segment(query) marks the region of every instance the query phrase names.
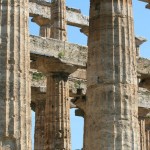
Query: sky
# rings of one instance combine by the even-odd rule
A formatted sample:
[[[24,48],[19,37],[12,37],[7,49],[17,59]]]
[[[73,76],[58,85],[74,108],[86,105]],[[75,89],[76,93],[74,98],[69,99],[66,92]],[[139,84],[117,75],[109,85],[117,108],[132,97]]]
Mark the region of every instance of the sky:
[[[134,16],[135,34],[136,36],[140,36],[146,38],[147,40],[140,48],[140,56],[142,57],[149,58],[150,60],[150,18],[150,9],[146,9],[145,7],[146,3],[138,1],[139,0],[133,0],[133,10]],[[84,125],[83,118],[74,116],[74,110],[71,110],[70,114],[71,118],[71,131],[72,137],[71,135],[72,141],[72,150],[79,150],[82,148],[83,144],[83,127]],[[67,26],[68,41],[72,43],[76,43],[82,45],[87,45],[87,38],[84,34],[80,33],[79,28],[71,27],[72,26]],[[81,11],[84,15],[88,16],[89,14],[89,0],[66,0],[66,2],[67,6],[79,9],[81,9]],[[38,35],[39,31],[39,29],[35,24],[30,22],[30,33],[34,35]],[[34,112],[32,115],[33,126],[34,128]],[[34,132],[32,129],[32,137]]]

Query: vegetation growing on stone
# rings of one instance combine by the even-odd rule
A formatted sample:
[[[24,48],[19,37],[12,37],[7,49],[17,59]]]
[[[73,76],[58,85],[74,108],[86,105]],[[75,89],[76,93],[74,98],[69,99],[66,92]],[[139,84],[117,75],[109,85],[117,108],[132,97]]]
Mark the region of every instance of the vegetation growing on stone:
[[[44,79],[45,76],[43,76],[45,75],[39,72],[34,72],[32,75],[32,79],[35,80],[39,81],[40,80]]]

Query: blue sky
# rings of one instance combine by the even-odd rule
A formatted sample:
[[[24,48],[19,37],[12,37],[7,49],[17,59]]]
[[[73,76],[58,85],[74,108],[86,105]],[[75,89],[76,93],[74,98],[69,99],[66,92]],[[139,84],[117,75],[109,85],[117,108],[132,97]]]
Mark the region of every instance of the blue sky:
[[[141,2],[137,0],[133,0],[134,17],[135,31],[135,35],[137,36],[141,36],[147,39],[147,42],[142,45],[141,48],[140,55],[143,57],[148,58],[150,59],[150,16],[150,10],[145,8],[146,3]],[[83,119],[79,117],[75,117],[74,114],[74,110],[71,110],[71,124],[72,142],[72,150],[78,150],[82,148],[83,130]],[[87,38],[84,34],[80,33],[79,28],[69,26],[67,27],[68,33],[68,41],[72,43],[77,43],[83,45],[87,45]],[[67,6],[80,9],[84,15],[88,16],[89,12],[89,0],[67,0]],[[38,32],[39,28],[32,23],[30,21],[30,33],[34,35],[38,35]],[[34,114],[32,119],[34,123]]]

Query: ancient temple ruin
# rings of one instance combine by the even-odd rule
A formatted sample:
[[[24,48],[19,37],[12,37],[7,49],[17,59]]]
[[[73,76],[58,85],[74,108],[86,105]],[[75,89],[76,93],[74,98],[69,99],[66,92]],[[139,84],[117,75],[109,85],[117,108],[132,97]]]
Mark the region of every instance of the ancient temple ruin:
[[[119,0],[115,1],[107,0],[91,0],[90,5],[90,13],[89,17],[82,15],[81,11],[77,9],[66,7],[66,0],[54,0],[50,1],[42,0],[0,0],[0,85],[0,150],[31,150],[31,110],[35,111],[36,119],[35,125],[34,146],[34,150],[71,150],[70,111],[71,108],[77,108],[75,114],[84,118],[84,150],[150,150],[150,60],[139,56],[139,47],[146,39],[139,37],[135,37],[134,30],[134,24],[132,12],[132,0]],[[67,42],[67,25],[79,27],[81,32],[88,36],[88,47]],[[32,17],[32,21],[40,26],[39,36],[29,35],[29,28],[28,23],[29,17]],[[150,8],[150,0],[140,0],[148,3],[145,8]]]

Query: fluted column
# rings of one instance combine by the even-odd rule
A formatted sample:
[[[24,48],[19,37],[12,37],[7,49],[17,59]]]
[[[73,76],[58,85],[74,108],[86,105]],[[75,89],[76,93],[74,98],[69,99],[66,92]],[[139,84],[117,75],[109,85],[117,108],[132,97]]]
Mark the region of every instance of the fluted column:
[[[146,134],[145,132],[146,136],[146,150],[149,150],[150,148],[150,116],[149,118],[150,114],[148,113],[145,118],[145,130]]]
[[[50,25],[44,25],[40,26],[40,36],[43,37],[50,38],[51,36],[51,30]]]
[[[85,114],[85,127],[84,146],[84,150],[109,150],[107,149],[116,150],[132,150],[130,149],[138,150],[140,149],[139,132],[138,116],[137,83],[136,54],[134,32],[132,10],[132,0],[91,0],[90,3],[90,15],[89,38],[88,62],[87,69],[87,98]]]
[[[42,22],[41,20],[42,24],[40,26],[40,36],[45,37],[52,38],[60,40],[65,41],[67,40],[67,36],[66,25],[67,25],[66,20],[66,0],[53,0],[51,3],[51,20],[48,24],[45,22],[47,24],[43,24],[43,20]],[[38,22],[39,24],[39,19],[41,18],[38,18]],[[33,20],[36,22],[36,19]],[[42,18],[40,19],[42,20]]]
[[[141,118],[140,116],[139,120],[140,130],[140,144],[141,144],[140,148],[141,146],[140,150],[146,150],[146,135],[145,130],[146,132],[145,125],[145,118]]]
[[[29,15],[28,8],[28,0],[0,0],[0,59],[0,116],[0,150],[30,150],[31,148],[31,130],[30,132],[31,126],[31,118],[30,97],[30,77],[29,73],[30,65],[30,53],[28,45],[28,13]]]
[[[150,130],[146,130],[146,150],[149,150],[150,148]]]
[[[37,97],[35,109],[35,128],[34,143],[34,150],[44,150],[44,132],[45,116],[45,99],[38,99],[38,97]]]
[[[58,72],[56,73],[50,73],[47,77],[47,95],[45,113],[45,150],[57,150],[55,149],[64,150],[69,150],[71,149],[70,138],[70,116],[69,111],[70,107],[69,96],[69,88],[67,78],[68,80],[68,74],[62,72]]]
[[[64,41],[68,40],[66,38],[67,31],[66,33],[66,0],[53,0],[51,4],[52,4],[51,7],[51,38],[57,39],[60,40]]]

